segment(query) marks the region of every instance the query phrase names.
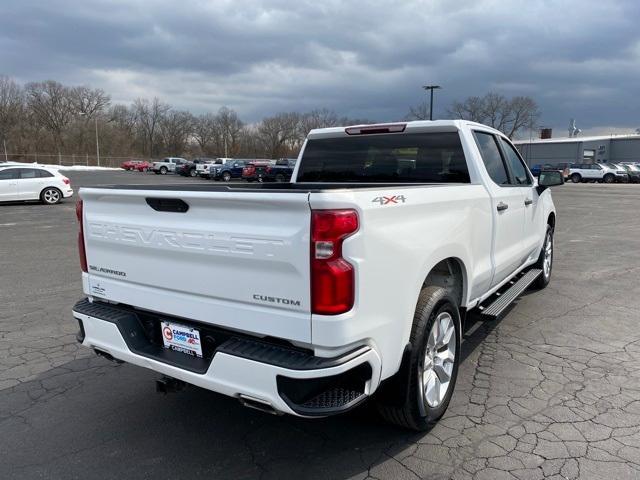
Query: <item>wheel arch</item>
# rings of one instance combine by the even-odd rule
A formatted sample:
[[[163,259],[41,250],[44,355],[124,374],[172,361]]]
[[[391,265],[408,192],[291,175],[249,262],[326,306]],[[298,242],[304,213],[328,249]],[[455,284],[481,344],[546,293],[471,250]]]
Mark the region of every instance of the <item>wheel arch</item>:
[[[549,213],[547,220],[547,225],[551,226],[552,230],[555,230],[556,221],[556,217],[555,212],[553,212],[553,211]]]
[[[459,307],[465,304],[467,296],[468,277],[464,262],[459,257],[451,256],[438,261],[433,264],[426,275],[422,283],[421,290],[426,287],[434,285],[443,287],[451,292],[453,296],[458,302]]]

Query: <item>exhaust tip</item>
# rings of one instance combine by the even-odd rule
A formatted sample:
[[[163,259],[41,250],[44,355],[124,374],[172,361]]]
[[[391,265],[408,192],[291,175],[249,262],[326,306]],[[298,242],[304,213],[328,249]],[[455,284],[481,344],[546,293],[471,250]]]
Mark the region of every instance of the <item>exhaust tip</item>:
[[[240,402],[243,406],[261,411],[268,414],[277,415],[282,415],[282,412],[277,411],[269,402],[259,399],[242,394],[239,394],[238,398]]]

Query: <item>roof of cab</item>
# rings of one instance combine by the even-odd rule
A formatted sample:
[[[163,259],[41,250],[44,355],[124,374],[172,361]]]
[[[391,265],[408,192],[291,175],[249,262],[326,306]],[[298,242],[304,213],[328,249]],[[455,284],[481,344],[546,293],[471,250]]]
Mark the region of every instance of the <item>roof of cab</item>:
[[[312,139],[322,138],[341,137],[349,136],[345,130],[367,127],[378,127],[383,128],[387,126],[407,125],[402,133],[419,133],[429,131],[457,131],[467,126],[481,127],[484,129],[495,130],[490,127],[474,122],[463,120],[419,120],[402,122],[404,121],[369,124],[354,125],[316,129],[310,131],[307,138]]]

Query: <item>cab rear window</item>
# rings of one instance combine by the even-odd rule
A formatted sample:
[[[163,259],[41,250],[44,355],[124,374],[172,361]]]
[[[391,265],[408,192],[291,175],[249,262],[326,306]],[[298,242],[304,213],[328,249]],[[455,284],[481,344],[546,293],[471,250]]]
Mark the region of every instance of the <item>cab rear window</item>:
[[[297,182],[346,182],[435,183],[470,183],[469,173],[458,132],[425,133],[376,135],[368,135],[309,140],[303,153],[297,178]]]

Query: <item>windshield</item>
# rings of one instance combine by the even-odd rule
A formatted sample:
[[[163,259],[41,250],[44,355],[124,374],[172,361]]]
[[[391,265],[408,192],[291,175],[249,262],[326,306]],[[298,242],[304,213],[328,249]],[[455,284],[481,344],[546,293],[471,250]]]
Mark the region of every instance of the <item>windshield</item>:
[[[405,183],[470,183],[469,173],[458,132],[367,135],[321,139],[312,139],[308,141],[302,157],[297,182],[382,182]]]

